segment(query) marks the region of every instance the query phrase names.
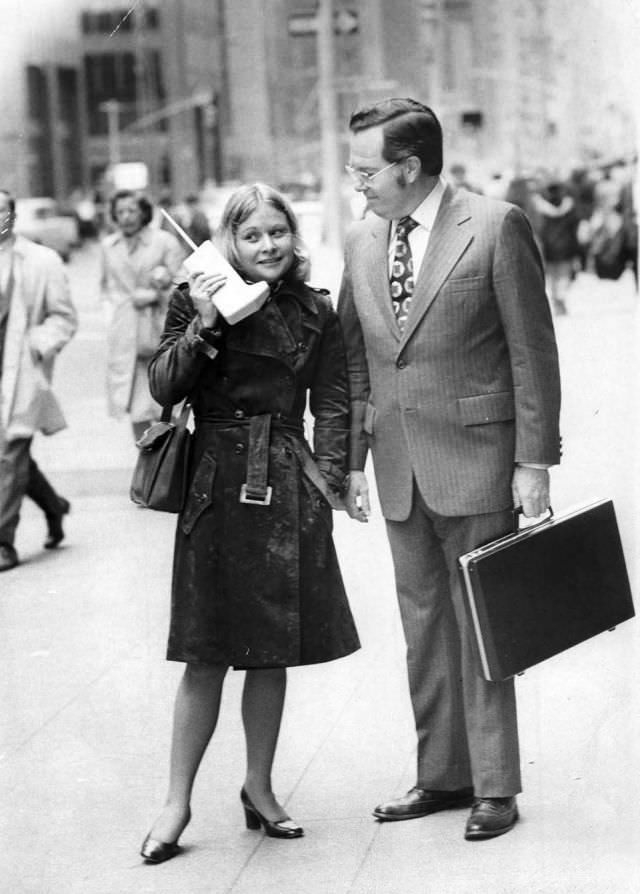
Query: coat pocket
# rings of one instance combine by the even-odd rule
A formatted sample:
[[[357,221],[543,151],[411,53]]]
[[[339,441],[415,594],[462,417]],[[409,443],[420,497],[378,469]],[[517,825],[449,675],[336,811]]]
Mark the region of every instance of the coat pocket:
[[[492,393],[459,398],[457,402],[462,423],[466,426],[478,425],[511,420],[515,419],[515,408],[514,397],[511,391],[504,391]]]
[[[186,504],[180,519],[180,527],[185,534],[190,534],[203,511],[209,507],[213,499],[213,487],[217,465],[216,459],[208,449],[203,455],[195,471],[187,496]]]

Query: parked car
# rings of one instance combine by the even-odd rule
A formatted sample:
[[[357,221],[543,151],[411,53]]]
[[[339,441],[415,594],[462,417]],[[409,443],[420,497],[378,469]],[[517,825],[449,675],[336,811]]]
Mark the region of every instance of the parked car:
[[[15,232],[21,234],[35,242],[52,248],[58,252],[64,261],[68,261],[72,250],[80,244],[77,219],[71,211],[64,213],[53,198],[43,197],[16,199],[16,215]]]

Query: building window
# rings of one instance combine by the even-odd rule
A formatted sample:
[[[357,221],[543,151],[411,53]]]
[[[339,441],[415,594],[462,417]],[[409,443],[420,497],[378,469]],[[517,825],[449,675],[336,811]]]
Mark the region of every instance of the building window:
[[[84,34],[110,34],[115,31],[124,32],[130,32],[136,27],[152,30],[157,30],[160,26],[160,12],[156,6],[145,4],[143,11],[136,12],[129,7],[120,7],[97,12],[93,12],[86,10],[81,13],[81,29]]]
[[[154,111],[166,101],[166,87],[164,83],[161,53],[155,49],[148,49],[137,55],[133,52],[85,54],[84,60],[89,134],[95,135],[107,134],[107,118],[101,103],[114,100],[119,103],[119,121],[121,128],[132,124],[138,116]],[[164,129],[165,124],[161,121],[160,128]]]
[[[130,122],[135,115],[136,86],[135,67],[135,55],[131,53],[104,53],[100,54],[87,54],[84,59],[87,99],[87,110],[89,122],[89,133],[94,134],[103,134],[107,132],[107,122],[105,113],[100,107],[101,103],[111,100],[117,100],[121,105],[121,126]]]

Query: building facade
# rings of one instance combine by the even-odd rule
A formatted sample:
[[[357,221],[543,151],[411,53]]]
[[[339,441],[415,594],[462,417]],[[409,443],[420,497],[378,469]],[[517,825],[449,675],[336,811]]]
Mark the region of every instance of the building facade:
[[[49,195],[64,200],[75,190],[93,188],[101,182],[108,167],[119,162],[138,162],[147,166],[150,188],[155,194],[171,189],[179,197],[197,188],[204,180],[223,177],[219,124],[226,113],[225,82],[224,10],[222,0],[141,0],[132,7],[106,0],[26,0],[14,14],[5,17],[0,42],[4,89],[0,107],[3,113],[0,129],[0,160],[8,185],[20,195]]]
[[[443,121],[448,162],[461,161],[485,176],[494,170],[517,172],[596,158],[634,142],[633,126],[612,74],[615,66],[615,45],[598,42],[602,27],[602,0],[467,0],[333,0],[332,78],[326,79],[326,54],[321,61],[317,25],[318,0],[139,0],[133,5],[113,0],[22,0],[4,20],[0,36],[0,70],[4,88],[0,97],[0,160],[6,185],[23,195],[50,195],[64,199],[75,189],[95,188],[110,165],[125,161],[145,164],[153,194],[170,193],[176,201],[206,182],[263,179],[278,184],[321,180],[323,166],[321,89],[334,89],[340,160],[347,160],[347,119],[356,106],[387,95],[411,95],[433,105]]]

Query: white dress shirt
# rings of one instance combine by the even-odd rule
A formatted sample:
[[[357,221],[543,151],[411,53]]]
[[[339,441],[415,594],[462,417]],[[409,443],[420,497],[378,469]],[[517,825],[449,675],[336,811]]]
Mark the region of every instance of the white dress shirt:
[[[446,187],[446,181],[440,176],[435,186],[422,202],[410,215],[419,224],[408,234],[408,239],[413,261],[414,281],[416,280],[427,249],[431,231]],[[390,276],[397,242],[395,236],[398,220],[392,222],[388,255]]]

